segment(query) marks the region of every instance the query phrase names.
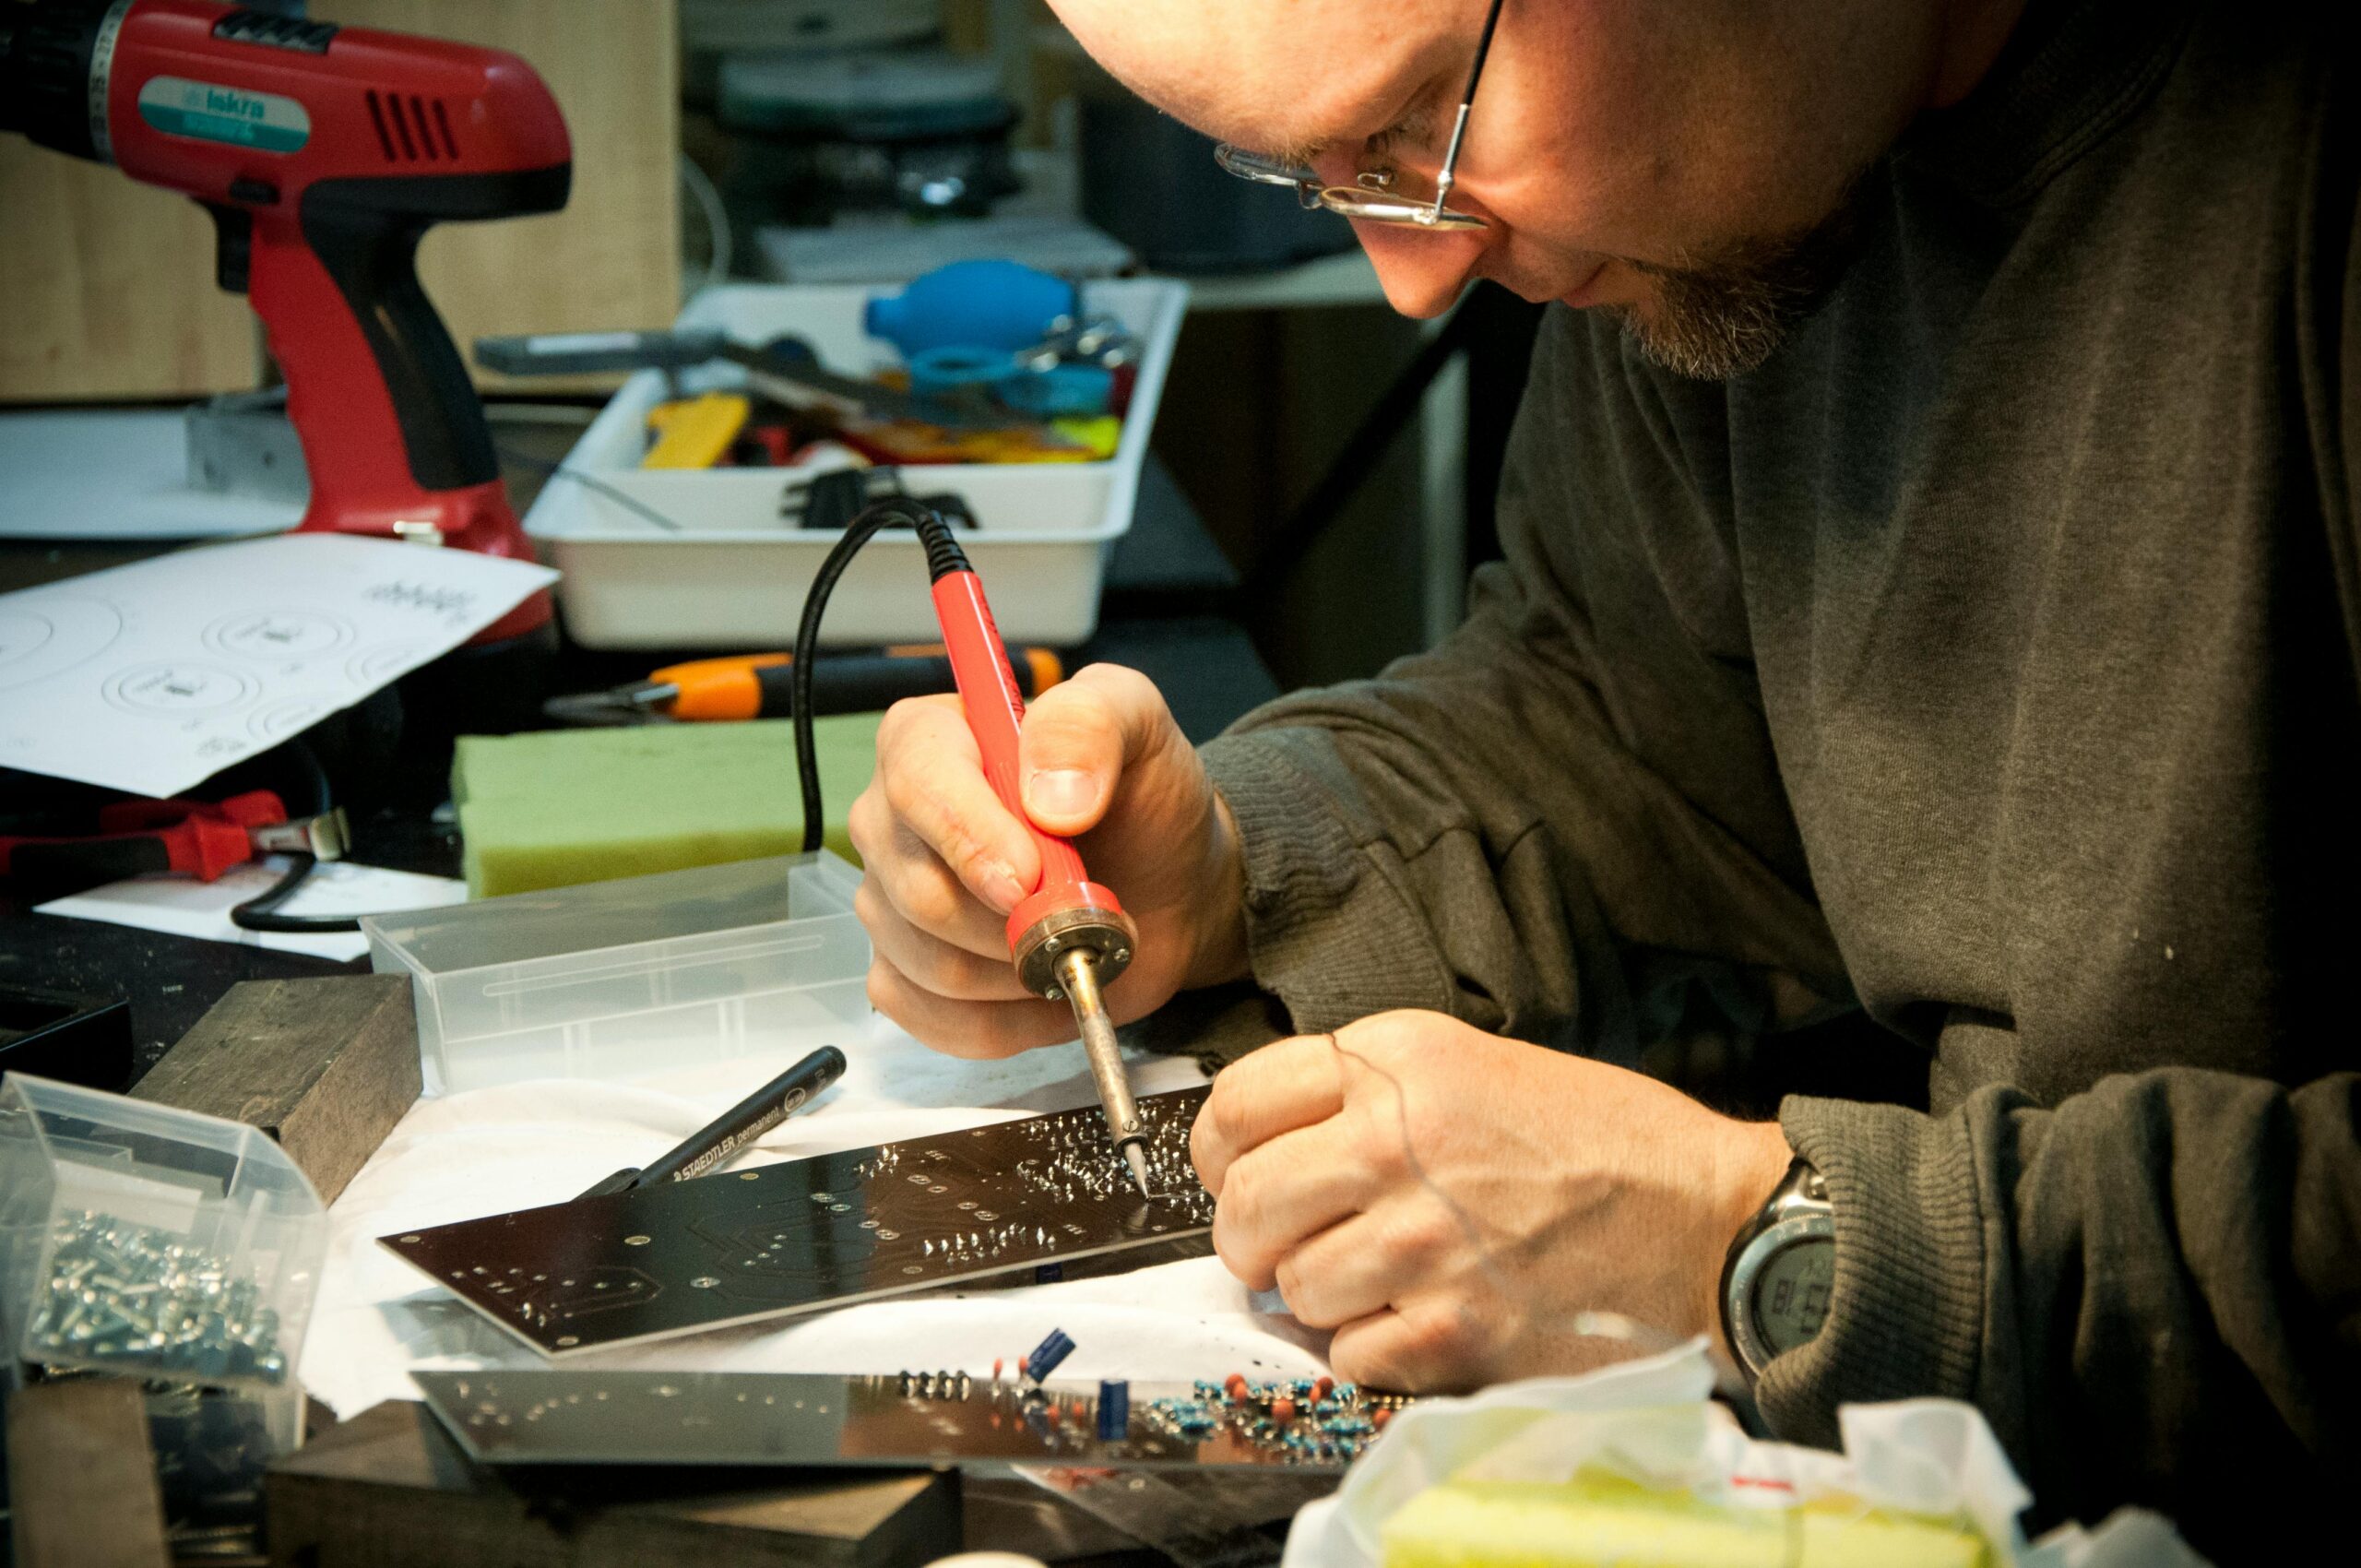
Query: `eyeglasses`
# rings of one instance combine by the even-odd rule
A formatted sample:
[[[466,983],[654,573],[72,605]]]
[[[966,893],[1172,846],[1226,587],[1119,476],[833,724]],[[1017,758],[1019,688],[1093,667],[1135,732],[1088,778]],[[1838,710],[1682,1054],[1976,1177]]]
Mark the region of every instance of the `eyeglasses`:
[[[1323,208],[1352,220],[1429,229],[1476,230],[1488,226],[1481,217],[1444,205],[1455,180],[1455,169],[1473,101],[1504,0],[1491,0],[1430,201],[1413,198],[1394,190],[1395,172],[1386,167],[1359,172],[1353,185],[1328,185],[1312,171],[1227,144],[1217,145],[1215,156],[1222,168],[1234,176],[1262,184],[1293,187],[1305,208]]]

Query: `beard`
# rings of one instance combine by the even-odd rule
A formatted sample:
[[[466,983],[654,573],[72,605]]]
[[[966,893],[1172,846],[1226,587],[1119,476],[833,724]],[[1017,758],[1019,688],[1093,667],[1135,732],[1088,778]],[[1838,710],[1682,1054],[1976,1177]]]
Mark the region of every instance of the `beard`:
[[[1863,207],[1857,180],[1830,215],[1802,231],[1772,238],[1740,239],[1666,265],[1631,260],[1627,264],[1656,282],[1654,301],[1645,312],[1634,306],[1617,307],[1615,315],[1645,358],[1668,372],[1692,379],[1722,381],[1750,372],[1767,361],[1797,325],[1824,302],[1859,252]]]

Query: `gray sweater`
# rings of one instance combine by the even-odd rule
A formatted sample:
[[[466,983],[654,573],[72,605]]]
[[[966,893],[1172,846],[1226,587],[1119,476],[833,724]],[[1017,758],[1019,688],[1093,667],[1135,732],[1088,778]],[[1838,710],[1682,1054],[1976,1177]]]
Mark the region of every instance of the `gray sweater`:
[[[1783,1434],[1832,1443],[1839,1403],[1933,1394],[1975,1401],[2055,1518],[2144,1501],[2230,1560],[2242,1526],[2348,1502],[2321,1480],[2361,1477],[2361,1083],[2351,974],[2361,959],[2356,481],[2361,482],[2361,125],[2354,54],[2294,4],[2037,0],[1995,71],[1963,106],[1927,117],[1871,175],[1869,248],[1832,299],[1763,369],[1725,386],[1682,381],[1647,367],[1606,321],[1550,311],[1501,493],[1505,562],[1477,573],[1468,623],[1442,646],[1370,682],[1285,698],[1204,750],[1244,834],[1252,973],[1303,1030],[1398,1006],[1443,1009],[1490,1029],[1624,1060],[1707,997],[1743,1028],[1767,1031],[1857,1003],[1926,1089],[1927,1112],[1843,1099],[1788,1098],[1785,1131],[1828,1178],[1838,1217],[1837,1289],[1827,1328],[1763,1378],[1764,1408]]]

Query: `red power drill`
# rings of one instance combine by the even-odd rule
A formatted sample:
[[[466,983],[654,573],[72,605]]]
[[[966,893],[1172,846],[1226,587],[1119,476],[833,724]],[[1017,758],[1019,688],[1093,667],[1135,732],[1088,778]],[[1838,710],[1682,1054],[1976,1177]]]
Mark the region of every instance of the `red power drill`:
[[[501,485],[489,426],[462,362],[414,273],[416,244],[433,222],[555,211],[568,199],[571,143],[555,100],[528,64],[504,52],[293,18],[203,0],[0,0],[0,125],[48,148],[117,166],[133,178],[194,196],[216,220],[219,286],[250,295],[282,373],[312,485],[302,529],[424,538],[498,556],[532,557]],[[485,642],[534,629],[551,617],[547,594],[535,594],[479,637]]]

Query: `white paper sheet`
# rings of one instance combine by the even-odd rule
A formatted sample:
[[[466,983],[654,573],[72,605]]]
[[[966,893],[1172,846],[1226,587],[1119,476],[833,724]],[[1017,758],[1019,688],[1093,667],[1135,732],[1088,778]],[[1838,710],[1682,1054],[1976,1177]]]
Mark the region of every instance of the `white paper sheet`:
[[[626,1086],[581,1080],[519,1083],[421,1100],[330,1208],[328,1257],[298,1371],[307,1389],[345,1418],[385,1398],[417,1398],[409,1370],[544,1366],[538,1354],[489,1323],[374,1240],[402,1230],[564,1200],[615,1170],[658,1155],[787,1063],[763,1060],[703,1065]],[[1169,1383],[1241,1371],[1255,1378],[1320,1374],[1326,1337],[1301,1328],[1271,1296],[1252,1295],[1211,1256],[1096,1279],[873,1302],[612,1351],[586,1366],[861,1373],[923,1366],[988,1374],[996,1357],[1012,1362],[1060,1326],[1078,1346],[1059,1379],[1082,1384],[1106,1375]],[[936,1054],[881,1021],[866,1039],[844,1039],[848,1074],[810,1109],[768,1134],[737,1163],[800,1158],[1095,1102],[1082,1051],[1070,1043],[998,1062],[968,1062]],[[1139,1094],[1192,1087],[1204,1080],[1192,1059],[1132,1057],[1131,1078]]]
[[[80,892],[37,907],[37,912],[74,917],[196,938],[306,954],[340,962],[366,956],[368,940],[359,932],[299,934],[250,932],[235,926],[228,917],[231,908],[267,891],[287,869],[288,860],[277,856],[234,869],[210,885],[171,873],[144,875]],[[279,912],[291,915],[343,916],[445,906],[465,901],[465,882],[341,861],[318,863]]]
[[[197,548],[0,597],[0,765],[154,796],[171,796],[250,754],[264,751],[436,657],[494,621],[558,574],[532,564],[389,540],[305,534]]]

